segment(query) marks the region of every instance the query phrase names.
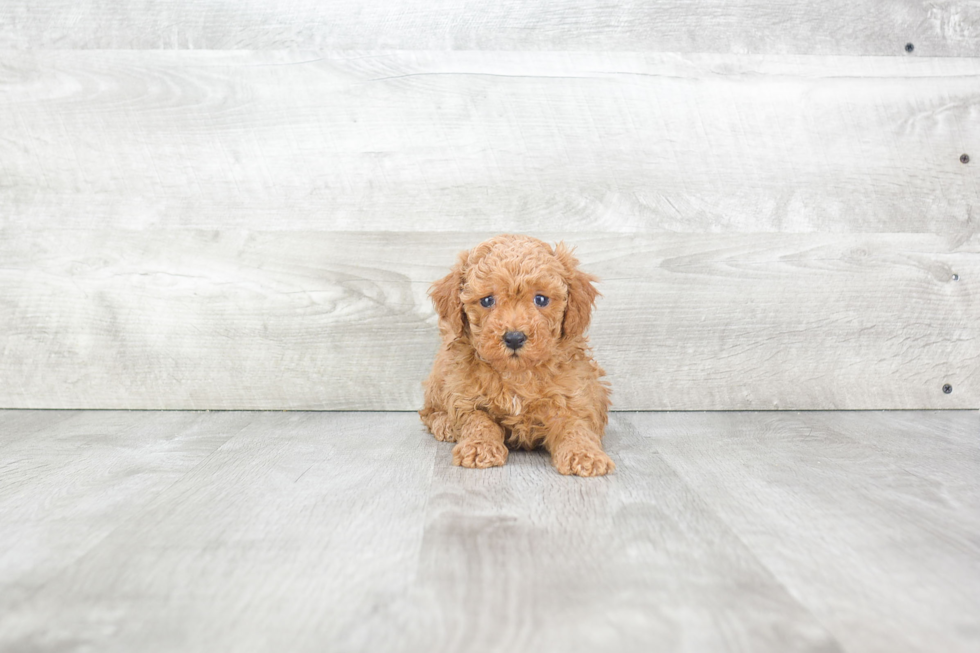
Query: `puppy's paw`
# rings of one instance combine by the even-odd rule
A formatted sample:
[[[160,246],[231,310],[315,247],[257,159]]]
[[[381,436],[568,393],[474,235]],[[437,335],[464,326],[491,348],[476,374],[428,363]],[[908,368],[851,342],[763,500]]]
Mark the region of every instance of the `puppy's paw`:
[[[457,444],[453,449],[453,464],[470,468],[485,468],[504,465],[508,455],[508,450],[503,443],[494,441],[472,440],[467,440]]]
[[[451,428],[449,416],[445,412],[435,414],[430,421],[429,428],[436,440],[448,442],[455,442],[457,439],[457,432]]]
[[[565,449],[557,452],[553,457],[553,462],[557,470],[564,475],[575,475],[584,477],[603,476],[615,470],[615,465],[608,455],[598,449]]]

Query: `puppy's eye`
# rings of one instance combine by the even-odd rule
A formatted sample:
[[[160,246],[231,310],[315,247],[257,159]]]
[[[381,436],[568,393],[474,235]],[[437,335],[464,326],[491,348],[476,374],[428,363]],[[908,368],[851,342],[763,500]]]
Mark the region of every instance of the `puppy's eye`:
[[[547,307],[551,300],[547,297],[539,294],[534,297],[534,302],[538,307],[542,308]]]
[[[485,308],[489,308],[493,306],[495,302],[493,295],[482,298],[480,301],[480,305]]]

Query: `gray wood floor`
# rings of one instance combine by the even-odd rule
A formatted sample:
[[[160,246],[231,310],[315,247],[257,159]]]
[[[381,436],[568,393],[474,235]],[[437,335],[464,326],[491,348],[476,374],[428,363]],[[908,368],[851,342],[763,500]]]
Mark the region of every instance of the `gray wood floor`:
[[[971,411],[921,412],[614,413],[606,446],[619,467],[604,479],[561,478],[543,453],[514,452],[505,468],[475,472],[451,466],[450,447],[424,434],[414,413],[0,411],[0,650],[7,651],[705,651],[980,651],[980,415]]]

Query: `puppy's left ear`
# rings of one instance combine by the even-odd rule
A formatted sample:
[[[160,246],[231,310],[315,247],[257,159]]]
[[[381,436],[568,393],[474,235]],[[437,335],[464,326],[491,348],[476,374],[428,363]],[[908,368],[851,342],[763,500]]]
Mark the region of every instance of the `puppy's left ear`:
[[[596,298],[599,294],[593,285],[598,279],[594,276],[583,272],[578,269],[579,261],[573,256],[572,251],[563,242],[559,242],[555,249],[555,255],[564,267],[564,278],[568,291],[568,296],[562,324],[562,338],[574,338],[583,335],[590,322],[592,309]]]
[[[436,282],[430,287],[429,294],[439,317],[440,325],[458,338],[464,335],[466,324],[466,318],[460,296],[462,288],[464,267],[468,257],[468,250],[460,253],[456,264],[447,276]]]

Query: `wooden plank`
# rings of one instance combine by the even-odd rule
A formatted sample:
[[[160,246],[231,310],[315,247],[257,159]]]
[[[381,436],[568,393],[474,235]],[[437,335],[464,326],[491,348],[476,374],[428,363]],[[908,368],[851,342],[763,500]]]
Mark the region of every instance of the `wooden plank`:
[[[445,273],[458,251],[481,241],[487,234],[147,231],[6,231],[0,242],[0,369],[0,406],[35,407],[412,410],[421,406],[420,382],[427,374],[438,343],[436,321],[425,290]],[[615,409],[980,408],[980,334],[976,317],[980,299],[980,237],[963,240],[924,234],[856,234],[644,235],[572,234],[584,267],[604,280],[591,334],[598,361],[610,372]]]
[[[611,243],[593,267],[606,282],[607,298],[593,328],[597,350],[604,359],[628,408],[674,410],[920,408],[968,408],[980,406],[980,331],[976,318],[980,286],[963,280],[980,279],[980,236],[961,244],[933,237],[881,235],[857,238],[815,235],[758,235],[635,239],[621,249]],[[942,393],[945,384],[951,385],[952,394]]]
[[[356,650],[455,651],[651,651],[651,647],[677,651],[841,651],[833,637],[791,596],[721,522],[711,506],[677,476],[655,451],[656,441],[622,425],[627,419],[613,416],[606,448],[615,452],[617,467],[614,476],[585,480],[558,476],[544,452],[512,452],[505,467],[476,471],[451,466],[450,446],[439,444],[418,574],[409,592],[353,625]]]
[[[0,648],[22,650],[45,646],[56,649],[91,647],[102,651],[153,650],[211,651],[222,650],[264,650],[272,646],[295,650],[319,650],[325,642],[335,642],[351,621],[404,590],[413,577],[418,557],[436,441],[423,435],[414,415],[265,413],[249,416],[249,425],[148,503],[128,498],[131,516],[88,519],[91,524],[113,528],[97,546],[23,601],[0,612]],[[122,498],[111,481],[89,471],[86,475],[64,474],[63,481],[97,483],[107,495]],[[181,448],[158,432],[144,435],[159,447]],[[143,422],[150,424],[162,418],[150,412]]]
[[[794,0],[772,3],[743,0],[710,0],[693,3],[662,0],[628,3],[588,0],[553,0],[547,3],[499,2],[461,3],[450,0],[389,0],[326,2],[299,0],[285,5],[267,0],[211,1],[173,0],[131,7],[101,0],[7,0],[0,12],[0,48],[194,49],[320,49],[591,50],[829,54],[903,54],[906,41],[915,43],[915,52],[933,56],[974,55],[980,47],[980,10],[969,0],[924,3],[911,1],[833,0],[817,3]]]
[[[0,585],[0,614],[13,609],[90,551],[127,520],[138,515],[158,495],[248,424],[256,420],[254,415],[241,413],[157,413],[90,411],[77,413],[68,421],[54,421],[30,438],[3,448],[0,463]]]
[[[9,51],[0,52],[0,123],[9,126],[0,147],[0,228],[161,228],[406,231],[566,231],[726,233],[788,232],[974,234],[978,231],[980,124],[975,118],[980,59],[522,52],[257,52]],[[959,163],[963,152],[973,155],[973,164]]]
[[[864,440],[866,431],[885,427],[900,416],[859,415],[766,413],[642,414],[620,416],[651,440],[662,458],[690,485],[801,604],[807,607],[847,651],[975,651],[980,641],[975,625],[980,596],[980,527],[976,511],[964,512],[957,505],[976,492],[978,416],[973,412],[901,413],[909,428],[918,435],[914,454],[934,457],[951,466],[948,476],[956,481],[941,484],[911,471]],[[974,463],[963,469],[931,439],[933,431],[970,429],[975,436],[968,453]]]

